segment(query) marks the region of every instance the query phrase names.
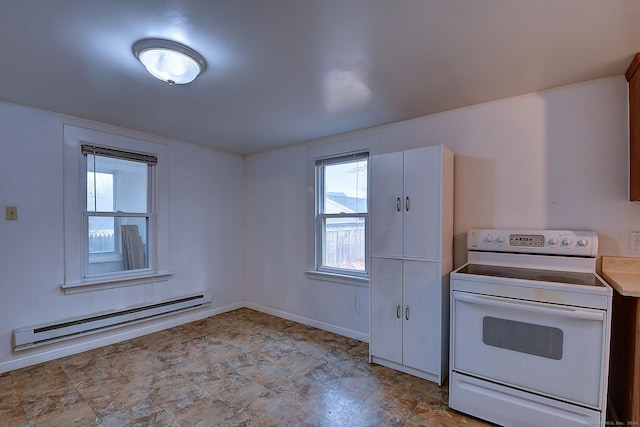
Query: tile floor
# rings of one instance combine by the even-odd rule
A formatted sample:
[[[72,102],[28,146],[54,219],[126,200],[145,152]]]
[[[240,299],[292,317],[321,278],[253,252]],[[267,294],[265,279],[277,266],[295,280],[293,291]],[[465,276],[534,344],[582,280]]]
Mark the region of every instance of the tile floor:
[[[447,388],[368,362],[368,347],[365,343],[247,309],[241,309],[135,339],[0,375],[0,426],[275,426],[483,426],[488,424],[447,409]]]

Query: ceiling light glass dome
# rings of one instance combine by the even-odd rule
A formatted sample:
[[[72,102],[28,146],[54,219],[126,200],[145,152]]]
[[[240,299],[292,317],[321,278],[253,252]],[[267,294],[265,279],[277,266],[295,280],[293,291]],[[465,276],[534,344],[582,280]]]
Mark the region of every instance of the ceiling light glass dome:
[[[146,39],[136,42],[133,46],[133,53],[142,63],[150,74],[159,79],[167,82],[171,85],[176,84],[186,84],[191,82],[201,73],[206,69],[206,62],[204,58],[194,50],[178,43],[166,40],[154,39]]]

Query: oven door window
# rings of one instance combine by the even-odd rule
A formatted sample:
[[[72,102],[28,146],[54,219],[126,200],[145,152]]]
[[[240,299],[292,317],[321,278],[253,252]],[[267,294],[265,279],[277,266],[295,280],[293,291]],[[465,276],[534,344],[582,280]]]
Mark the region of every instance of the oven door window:
[[[456,371],[503,384],[596,409],[600,407],[601,395],[606,311],[600,310],[490,296],[454,291],[452,297],[452,368]]]
[[[563,351],[563,331],[559,328],[487,316],[483,318],[483,340],[484,344],[505,349],[551,359],[557,360],[561,360]]]

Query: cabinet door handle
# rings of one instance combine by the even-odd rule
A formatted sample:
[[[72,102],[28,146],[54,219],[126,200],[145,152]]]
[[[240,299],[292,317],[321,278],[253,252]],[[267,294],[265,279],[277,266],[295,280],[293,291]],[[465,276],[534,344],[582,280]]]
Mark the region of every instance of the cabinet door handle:
[[[405,318],[408,322],[409,318],[409,307],[407,304],[405,311]]]
[[[409,196],[407,196],[405,201],[405,205],[406,211],[409,211],[410,209],[410,200]]]
[[[400,212],[401,210],[401,198],[399,197],[397,197],[397,205],[396,203],[397,211]]]
[[[397,308],[396,314],[398,319],[400,319],[401,313],[400,315],[401,311],[401,305],[398,305]]]

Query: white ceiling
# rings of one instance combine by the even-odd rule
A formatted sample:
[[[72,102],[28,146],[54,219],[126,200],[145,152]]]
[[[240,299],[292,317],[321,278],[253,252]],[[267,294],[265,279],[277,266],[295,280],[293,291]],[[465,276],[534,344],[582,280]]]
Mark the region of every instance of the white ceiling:
[[[640,50],[640,0],[196,0],[0,0],[0,100],[51,110],[243,154],[254,153],[312,139],[600,77],[624,73],[634,53]],[[208,62],[208,69],[190,85],[172,87],[151,77],[130,51],[136,40],[151,37],[180,41],[201,53]]]

